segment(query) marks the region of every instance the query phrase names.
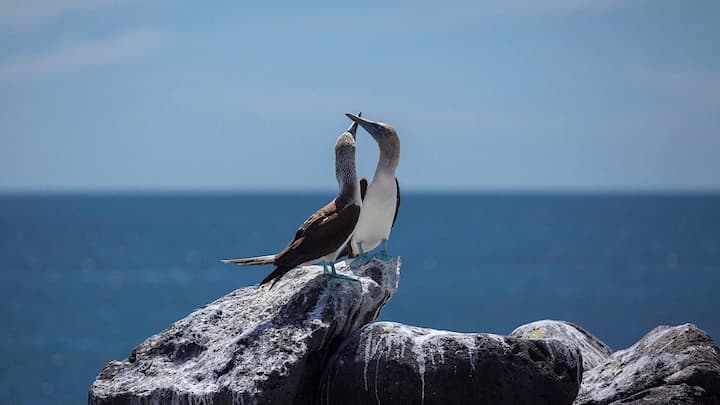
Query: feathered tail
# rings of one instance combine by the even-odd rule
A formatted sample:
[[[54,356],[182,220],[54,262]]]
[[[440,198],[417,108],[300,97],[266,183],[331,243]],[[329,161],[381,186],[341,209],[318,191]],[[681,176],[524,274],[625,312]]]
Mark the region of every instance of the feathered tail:
[[[264,256],[260,256],[256,257],[233,259],[222,260],[223,263],[242,265],[258,265],[273,264],[275,260],[275,255],[268,255]]]
[[[271,281],[272,281],[270,288],[271,290],[277,282],[288,272],[294,267],[282,266],[281,267],[277,267],[267,276],[261,281],[260,285],[264,285]]]

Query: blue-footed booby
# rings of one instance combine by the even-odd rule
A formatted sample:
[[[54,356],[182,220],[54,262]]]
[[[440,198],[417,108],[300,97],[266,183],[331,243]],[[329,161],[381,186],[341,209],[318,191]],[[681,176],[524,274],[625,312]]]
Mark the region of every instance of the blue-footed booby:
[[[322,263],[324,273],[339,278],[358,280],[353,276],[337,273],[335,263],[339,253],[345,248],[357,223],[361,210],[361,201],[359,185],[356,173],[355,153],[356,149],[355,138],[357,124],[353,123],[347,131],[340,135],[335,146],[336,160],[336,176],[339,187],[339,192],[335,199],[308,218],[298,229],[292,242],[279,254],[238,259],[223,260],[223,262],[241,265],[251,265],[272,264],[276,266],[272,272],[262,280],[261,285],[273,281],[272,287],[285,274],[292,269],[302,265],[318,263]]]
[[[380,151],[379,158],[375,173],[371,183],[364,178],[360,181],[362,208],[355,230],[345,253],[351,258],[358,257],[350,264],[353,268],[358,267],[368,262],[374,256],[367,253],[381,244],[380,253],[376,255],[385,261],[388,257],[387,244],[391,230],[396,220],[400,204],[400,194],[399,183],[395,175],[395,171],[399,163],[400,153],[400,142],[396,130],[390,125],[365,119],[349,113],[345,115],[364,128],[376,141]]]

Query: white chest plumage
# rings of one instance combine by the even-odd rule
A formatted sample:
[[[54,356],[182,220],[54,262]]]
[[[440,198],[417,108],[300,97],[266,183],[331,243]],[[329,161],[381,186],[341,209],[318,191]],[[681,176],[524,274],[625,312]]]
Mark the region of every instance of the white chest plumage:
[[[385,239],[389,239],[390,232],[393,224],[397,203],[397,187],[394,174],[390,173],[379,173],[368,186],[367,191],[363,200],[361,212],[352,238],[353,250],[357,252],[360,251],[358,243],[362,243],[362,251],[366,252],[375,248]]]

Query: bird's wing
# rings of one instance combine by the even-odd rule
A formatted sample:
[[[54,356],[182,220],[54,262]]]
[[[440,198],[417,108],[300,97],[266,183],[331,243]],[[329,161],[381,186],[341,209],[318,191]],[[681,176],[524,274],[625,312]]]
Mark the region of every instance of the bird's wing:
[[[310,216],[298,229],[293,239],[285,250],[287,250],[294,242],[303,237],[307,229],[312,226],[328,212],[334,208],[334,201],[333,201]],[[282,252],[275,255],[262,256],[247,258],[222,260],[222,262],[227,263],[243,265],[252,265],[273,264],[275,260]]]
[[[317,211],[308,218],[304,222],[297,230],[293,240],[288,246],[288,247],[298,240],[304,236],[307,230],[315,225],[320,221],[327,216],[332,215],[336,210],[335,200],[334,200],[325,206]]]
[[[298,237],[276,256],[275,263],[277,267],[261,284],[282,277],[286,272],[303,263],[314,260],[336,251],[345,243],[354,229],[360,214],[360,205],[352,203],[338,210],[335,200],[309,218],[298,231]]]
[[[398,181],[397,177],[395,178],[396,182],[397,193],[396,200],[396,207],[394,215],[393,222],[392,226],[394,227],[398,214],[401,200],[400,193],[399,181]]]
[[[364,201],[364,198],[366,194],[368,185],[368,181],[367,178],[363,177],[360,180],[360,187],[361,197],[361,201]]]

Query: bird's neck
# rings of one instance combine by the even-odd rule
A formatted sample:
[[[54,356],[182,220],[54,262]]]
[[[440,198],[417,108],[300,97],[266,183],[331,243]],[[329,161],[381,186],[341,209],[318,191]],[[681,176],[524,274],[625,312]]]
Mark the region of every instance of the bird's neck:
[[[340,200],[357,203],[361,201],[359,184],[354,167],[343,171],[338,176],[339,191],[338,198]]]
[[[350,203],[359,203],[361,199],[360,196],[359,184],[355,186],[349,184],[341,188],[340,192],[338,195],[337,200],[342,201],[344,204],[343,205]]]
[[[393,178],[396,176],[394,174],[399,161],[399,147],[395,147],[394,145],[384,145],[380,144],[380,154],[373,180],[386,176]]]

